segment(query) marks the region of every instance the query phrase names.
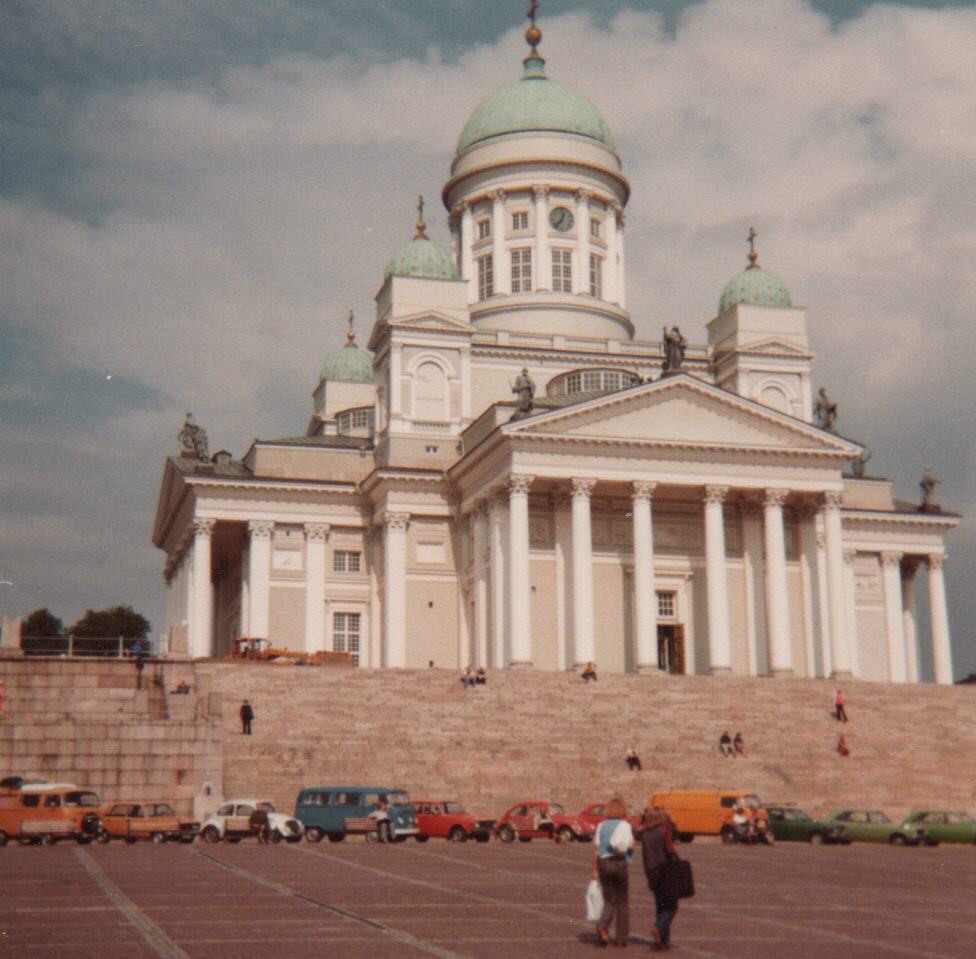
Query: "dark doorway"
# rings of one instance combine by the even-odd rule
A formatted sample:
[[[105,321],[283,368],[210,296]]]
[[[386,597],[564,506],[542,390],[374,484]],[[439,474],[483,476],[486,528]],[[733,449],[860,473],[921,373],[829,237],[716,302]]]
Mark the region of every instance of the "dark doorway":
[[[684,630],[682,625],[658,625],[658,656],[659,666],[662,671],[672,674],[685,674]]]

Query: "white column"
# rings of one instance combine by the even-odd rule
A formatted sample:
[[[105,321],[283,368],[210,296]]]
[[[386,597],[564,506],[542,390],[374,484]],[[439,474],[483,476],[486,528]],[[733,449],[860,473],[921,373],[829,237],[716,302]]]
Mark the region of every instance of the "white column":
[[[830,491],[824,494],[823,516],[824,520],[825,550],[830,618],[831,676],[838,679],[849,678],[852,674],[850,641],[848,622],[840,507],[841,503],[841,492]]]
[[[534,476],[513,474],[509,479],[509,584],[511,627],[511,667],[532,667],[530,559],[528,493]]]
[[[816,531],[816,568],[817,572],[820,651],[820,673],[815,675],[830,677],[832,673],[832,666],[830,632],[830,614],[825,543],[825,536],[822,525],[822,513],[819,521],[821,525]]]
[[[506,295],[511,293],[511,265],[507,255],[505,242],[506,226],[505,192],[501,190],[496,190],[491,193],[492,207],[492,223],[493,289],[495,295]]]
[[[508,664],[508,656],[506,650],[506,643],[509,638],[509,606],[507,599],[506,557],[508,545],[508,508],[507,497],[504,492],[500,492],[491,499],[489,512],[491,599],[491,631],[493,642],[493,663],[496,668],[505,668]]]
[[[489,665],[488,601],[489,589],[489,546],[488,505],[486,500],[479,500],[475,506],[473,521],[474,583],[474,621],[472,625],[477,666],[485,667]]]
[[[460,204],[457,204],[451,209],[448,222],[451,241],[451,245],[452,257],[459,276],[462,273],[461,217],[462,209]]]
[[[603,279],[604,291],[604,299],[610,303],[618,302],[617,289],[617,261],[618,257],[617,240],[616,214],[612,206],[608,206],[606,215],[603,222],[603,230],[606,243],[606,260]]]
[[[647,673],[659,672],[657,629],[657,599],[655,587],[653,539],[652,499],[657,483],[650,481],[633,481],[632,486],[632,505],[634,560],[634,577],[636,652],[636,667],[638,672]]]
[[[746,597],[747,653],[747,669],[750,676],[768,675],[769,665],[768,635],[765,600],[762,532],[758,504],[753,500],[741,504],[744,569],[744,585]]]
[[[563,490],[553,496],[554,547],[555,569],[555,587],[557,650],[557,669],[561,671],[571,667],[573,658],[568,649],[573,638],[571,616],[567,616],[568,595],[572,596],[572,590],[567,591],[566,563],[572,549],[571,532],[570,498]]]
[[[535,248],[533,268],[533,288],[537,291],[548,291],[550,287],[550,265],[548,259],[547,237],[548,225],[548,200],[549,188],[545,186],[533,186],[535,227]]]
[[[192,606],[189,634],[189,652],[192,659],[212,656],[213,590],[211,571],[211,543],[215,519],[193,519],[192,573],[193,581]]]
[[[470,203],[464,201],[461,205],[461,253],[460,272],[462,277],[467,283],[466,290],[468,303],[474,303],[477,299],[478,292],[476,279],[474,275],[473,246],[473,213]]]
[[[326,630],[325,589],[326,559],[326,543],[330,528],[329,523],[305,523],[304,527],[305,545],[305,652],[312,653],[325,650]]]
[[[261,520],[248,521],[248,529],[250,537],[249,554],[249,595],[250,617],[247,635],[253,638],[269,639],[270,595],[270,574],[271,542],[275,525],[273,521]]]
[[[386,512],[384,519],[384,577],[385,645],[384,666],[402,669],[406,665],[406,535],[410,514],[403,512]]]
[[[590,237],[589,192],[581,189],[576,192],[576,217],[578,240],[577,244],[578,266],[576,285],[579,293],[583,295],[589,295],[590,290],[589,275]]]
[[[764,539],[766,555],[766,602],[770,641],[770,671],[773,676],[793,676],[791,622],[790,624],[783,515],[782,506],[790,491],[783,489],[766,489],[764,501]]]
[[[708,616],[710,661],[712,674],[723,674],[731,672],[731,657],[723,510],[723,503],[730,487],[724,486],[705,486],[704,515],[706,559],[706,585]]]
[[[902,553],[897,552],[883,551],[880,555],[883,575],[889,672],[888,676],[889,682],[900,683],[907,682],[902,601],[901,568]]]
[[[918,566],[918,557],[908,557],[903,564],[902,587],[903,630],[904,635],[907,676],[909,682],[914,683],[919,682],[919,662],[915,614],[915,576]]]
[[[616,223],[616,237],[617,259],[616,272],[617,294],[617,302],[621,308],[626,308],[625,285],[624,227],[625,219],[623,209],[618,206],[614,207]]]
[[[843,553],[844,567],[845,613],[847,624],[847,634],[849,638],[851,670],[852,674],[855,678],[861,678],[863,674],[860,668],[856,608],[856,591],[855,564],[857,553],[856,549],[844,549]]]
[[[389,396],[390,428],[398,427],[400,418],[403,414],[402,403],[402,347],[398,344],[392,344],[390,352],[390,375]]]
[[[928,559],[929,576],[928,576],[931,631],[935,683],[940,684],[951,685],[953,681],[953,672],[943,569],[945,561],[945,554],[929,554]]]
[[[817,594],[817,550],[814,524],[817,511],[805,505],[798,512],[799,551],[803,616],[803,641],[805,674],[809,679],[817,676],[815,605]]]
[[[366,545],[368,553],[370,602],[369,615],[370,644],[368,662],[360,666],[379,667],[383,662],[383,622],[380,613],[382,606],[379,583],[379,573],[377,560],[379,531],[367,513],[363,518],[367,520]]]
[[[586,478],[571,478],[573,594],[574,646],[574,666],[579,666],[595,659],[594,613],[593,606],[593,567],[590,498],[596,480]]]

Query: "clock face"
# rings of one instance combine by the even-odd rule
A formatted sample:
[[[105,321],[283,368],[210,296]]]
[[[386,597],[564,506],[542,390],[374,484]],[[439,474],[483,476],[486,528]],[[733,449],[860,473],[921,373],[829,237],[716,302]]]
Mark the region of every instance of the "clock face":
[[[558,231],[562,232],[566,232],[572,229],[574,224],[574,217],[571,211],[564,207],[556,207],[550,212],[549,221],[552,227]]]

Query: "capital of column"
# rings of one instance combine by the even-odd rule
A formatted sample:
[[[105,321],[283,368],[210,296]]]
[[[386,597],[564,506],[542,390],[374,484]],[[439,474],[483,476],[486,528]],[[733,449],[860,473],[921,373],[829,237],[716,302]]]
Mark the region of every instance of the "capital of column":
[[[251,540],[271,540],[275,526],[274,521],[264,520],[249,520],[247,526]]]
[[[704,489],[704,502],[707,504],[722,504],[728,494],[730,487],[718,485],[707,485]]]
[[[477,499],[474,504],[472,512],[475,516],[487,517],[490,507],[490,498],[486,496]]]
[[[197,518],[192,521],[193,535],[195,539],[202,538],[211,539],[216,520],[204,518]]]
[[[580,189],[576,191],[575,196],[576,203],[581,205],[586,204],[588,205],[592,196],[591,192],[584,189]]]
[[[621,205],[615,202],[611,204],[611,209],[616,218],[617,226],[622,229],[625,224],[625,214]]]
[[[527,495],[532,484],[535,478],[533,475],[521,474],[511,474],[508,479],[508,487],[509,495],[521,494]]]
[[[396,531],[405,531],[410,522],[410,512],[386,512],[384,516],[384,522],[388,529]]]
[[[772,506],[781,508],[785,502],[790,492],[788,489],[770,488],[764,489],[764,506],[768,507]]]
[[[596,479],[586,478],[577,478],[575,477],[570,479],[571,490],[571,494],[574,499],[580,498],[589,499],[592,491],[596,483]]]
[[[324,542],[328,539],[331,527],[329,523],[304,523],[304,534],[307,542]]]
[[[843,549],[843,558],[845,565],[852,566],[857,555],[857,549]]]
[[[822,550],[825,549],[826,541],[826,537],[824,532],[818,530],[816,533],[815,538],[816,545],[818,550]]]
[[[658,483],[654,481],[632,481],[632,498],[635,502],[640,501],[646,501],[650,502],[653,496],[653,493]]]
[[[505,202],[506,198],[506,192],[502,189],[497,189],[490,192],[489,196],[493,203],[500,204]]]
[[[942,570],[946,564],[948,558],[947,554],[941,553],[929,554],[927,557],[927,563],[929,570]]]
[[[542,200],[548,198],[551,189],[545,185],[533,185],[531,189],[536,200]]]
[[[882,551],[880,554],[881,562],[884,567],[899,567],[904,554],[902,552],[890,551]]]
[[[822,505],[825,510],[839,510],[842,504],[842,493],[839,491],[827,490],[822,495]]]

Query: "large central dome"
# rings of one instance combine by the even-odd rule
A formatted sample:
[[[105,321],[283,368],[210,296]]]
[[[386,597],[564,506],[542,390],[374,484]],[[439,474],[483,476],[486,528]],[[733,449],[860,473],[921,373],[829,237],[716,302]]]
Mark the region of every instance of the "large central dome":
[[[611,131],[600,114],[590,102],[572,90],[545,77],[543,57],[536,54],[526,57],[524,77],[501,89],[482,102],[470,117],[459,138],[456,153],[460,154],[473,145],[494,137],[523,132],[559,132],[581,135],[597,141],[614,151],[615,146]]]

